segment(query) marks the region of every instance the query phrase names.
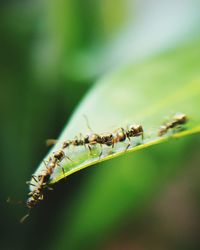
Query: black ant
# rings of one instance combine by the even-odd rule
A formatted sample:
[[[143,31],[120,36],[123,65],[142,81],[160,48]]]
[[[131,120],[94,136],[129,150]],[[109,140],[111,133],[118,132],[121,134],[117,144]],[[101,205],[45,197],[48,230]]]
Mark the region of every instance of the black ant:
[[[64,141],[62,145],[62,149],[65,149],[71,146],[71,145],[76,146],[87,146],[91,154],[92,146],[99,144],[102,148],[102,145],[111,146],[114,148],[115,143],[125,141],[127,138],[130,142],[130,138],[133,137],[139,136],[141,135],[143,139],[143,129],[141,125],[132,125],[126,129],[122,128],[118,129],[115,133],[105,133],[99,134],[91,132],[89,135],[83,136],[81,133],[79,138],[77,136],[73,139]],[[92,131],[89,125],[88,119],[85,115],[84,117],[86,120],[87,125],[90,131],[91,130]],[[126,148],[126,151],[130,146],[131,144],[129,143]],[[53,142],[54,144],[55,140],[50,140],[51,144]],[[102,150],[99,156],[100,158],[102,154]]]
[[[116,131],[115,138],[115,142],[122,142],[126,140],[127,139],[129,140],[129,144],[127,146],[125,151],[129,148],[131,144],[130,142],[130,138],[140,136],[142,136],[142,140],[143,138],[143,129],[142,125],[133,125],[129,126],[126,130],[123,128],[121,128]]]
[[[20,222],[22,223],[29,217],[30,213],[30,209],[32,209],[39,201],[43,200],[43,190],[46,186],[46,181],[45,181],[47,177],[49,177],[48,173],[47,175],[39,175],[37,176],[33,175],[32,178],[35,182],[34,184],[30,181],[27,182],[27,184],[28,184],[35,187],[35,189],[33,191],[29,192],[28,196],[29,196],[26,202],[27,208],[28,206],[29,211],[26,215],[21,218]]]
[[[161,126],[160,127],[158,134],[158,136],[161,136],[167,133],[169,129],[171,129],[177,127],[177,126],[185,124],[187,121],[188,120],[186,115],[182,113],[176,113],[172,119],[172,121],[168,122],[165,124]]]
[[[28,196],[29,196],[26,202],[27,207],[30,209],[34,207],[39,201],[43,200],[43,190],[47,187],[47,183],[52,174],[54,170],[57,165],[59,166],[59,162],[65,157],[65,154],[63,150],[59,150],[55,152],[54,152],[52,156],[51,155],[46,163],[44,160],[44,162],[46,169],[42,170],[42,172],[38,175],[32,175],[32,177],[31,181],[28,181],[27,184],[34,187],[33,191],[29,192]],[[20,221],[22,224],[26,218],[30,215],[30,212],[24,216]],[[32,181],[33,179],[34,183]],[[49,186],[48,189],[50,189]]]
[[[102,145],[111,146],[114,148],[115,143],[125,141],[127,138],[130,142],[130,138],[142,135],[142,139],[143,137],[143,129],[141,125],[132,125],[126,130],[123,128],[118,129],[115,133],[104,133],[100,134],[92,133],[89,135],[85,135],[87,136],[83,137],[82,134],[80,138],[76,137],[75,138],[74,140],[68,140],[63,142],[63,144],[62,149],[67,148],[71,145],[76,146],[85,146],[87,145],[91,153],[91,146],[99,144],[102,148]],[[127,150],[130,146],[131,144],[129,143],[126,149]],[[102,150],[99,156],[100,158],[102,154]]]

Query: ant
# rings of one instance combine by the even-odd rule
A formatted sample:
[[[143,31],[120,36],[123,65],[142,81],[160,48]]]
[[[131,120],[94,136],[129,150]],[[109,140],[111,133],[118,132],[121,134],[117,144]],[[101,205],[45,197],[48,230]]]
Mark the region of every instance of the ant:
[[[158,132],[158,136],[161,136],[167,133],[169,129],[175,128],[176,127],[180,125],[182,125],[186,123],[188,119],[186,115],[182,113],[176,113],[172,119],[172,121],[168,122],[167,123],[162,125],[161,127],[160,125],[160,128]]]
[[[65,157],[66,157],[64,152],[63,150],[59,150],[55,152],[49,158],[47,162],[44,161],[44,162],[46,169],[45,169],[38,175],[32,175],[31,181],[29,181],[26,183],[35,188],[27,195],[29,196],[26,202],[26,204],[29,210],[35,206],[39,201],[43,200],[43,190],[47,187],[50,189],[47,185],[48,182],[56,166],[60,164],[57,164]],[[26,218],[30,215],[30,211],[19,221],[22,223],[24,222]],[[33,179],[34,183],[32,181]],[[64,173],[64,168],[63,171]]]
[[[130,147],[130,138],[142,135],[142,140],[143,138],[143,127],[140,125],[132,125],[126,129],[122,128],[118,129],[115,133],[105,133],[99,134],[91,132],[89,135],[83,136],[81,133],[79,138],[77,136],[73,139],[64,141],[62,145],[62,149],[65,149],[71,146],[71,145],[76,146],[87,146],[91,154],[92,146],[99,144],[102,148],[102,145],[111,146],[114,148],[114,145],[119,142],[125,141],[127,139],[129,140],[129,144],[127,145],[126,150]],[[86,120],[87,125],[90,131],[92,131],[89,125],[88,119],[85,115],[84,117]],[[100,158],[102,154],[102,149],[99,156]],[[50,140],[50,142],[55,142],[55,140]]]

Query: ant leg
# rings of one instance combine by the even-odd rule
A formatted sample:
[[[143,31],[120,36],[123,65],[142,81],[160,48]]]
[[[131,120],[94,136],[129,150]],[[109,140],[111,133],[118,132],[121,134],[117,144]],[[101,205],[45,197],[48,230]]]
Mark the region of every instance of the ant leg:
[[[103,151],[101,151],[99,155],[99,160],[100,160],[103,153]]]
[[[137,144],[140,145],[144,143],[144,134],[145,133],[141,132],[141,141]]]
[[[66,158],[70,161],[73,162],[73,161],[70,157],[65,154],[64,158]]]
[[[38,187],[32,183],[30,182],[32,181],[26,181],[26,184],[29,185],[36,187]]]
[[[80,140],[84,140],[82,139],[84,138],[82,133],[79,133]]]
[[[24,222],[30,215],[30,210],[27,214],[20,219],[20,223],[24,223]]]
[[[125,151],[126,152],[130,146],[131,145],[131,141],[129,136],[127,136],[128,140],[129,140],[129,144],[126,146]]]
[[[131,144],[130,141],[129,143],[126,147],[124,151],[125,153],[127,151]]]
[[[35,175],[32,175],[32,177],[37,184],[38,182],[38,180],[37,180]]]
[[[69,161],[73,162],[73,161],[70,157],[65,154],[64,150],[63,149],[64,156],[60,161],[63,159],[67,158]]]
[[[89,153],[90,157],[92,154],[92,149],[90,145],[88,145]]]
[[[43,160],[43,162],[45,166],[46,167],[47,167],[48,161]]]
[[[46,146],[48,147],[56,144],[57,142],[57,140],[55,139],[47,139],[46,142]]]
[[[100,144],[101,150],[100,154],[99,155],[99,159],[100,159],[103,153],[103,149],[102,144]]]
[[[48,166],[48,161],[43,160],[43,162],[48,172],[48,169],[49,171],[47,164]]]
[[[84,141],[84,137],[82,133],[79,133],[80,141],[82,141],[82,144],[81,145],[85,147],[86,150],[86,145]]]
[[[58,166],[61,167],[63,173],[63,176],[65,176],[65,171],[63,167],[61,167],[61,165],[57,163]],[[66,178],[66,177],[65,177]]]

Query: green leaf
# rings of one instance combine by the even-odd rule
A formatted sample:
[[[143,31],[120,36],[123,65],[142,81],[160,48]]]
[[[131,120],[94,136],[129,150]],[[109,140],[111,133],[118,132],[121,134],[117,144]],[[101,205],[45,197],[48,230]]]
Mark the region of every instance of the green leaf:
[[[69,123],[64,130],[57,143],[50,152],[45,159],[47,159],[52,152],[60,149],[64,140],[73,138],[80,133],[84,135],[90,132],[84,119],[84,115],[87,116],[90,126],[94,132],[98,133],[105,132],[111,132],[115,129],[121,127],[125,127],[129,124],[142,124],[144,131],[144,140],[137,138],[132,140],[134,144],[125,152],[128,142],[120,143],[112,149],[108,146],[103,147],[103,153],[101,159],[98,158],[102,148],[98,146],[93,148],[91,155],[88,148],[80,147],[75,148],[71,147],[66,153],[73,161],[64,160],[60,163],[61,167],[56,168],[51,180],[52,184],[69,175],[82,169],[95,164],[99,162],[114,158],[123,154],[139,150],[168,140],[174,138],[180,137],[200,131],[200,114],[197,108],[200,104],[200,73],[199,69],[200,65],[200,44],[198,40],[180,48],[174,49],[140,64],[128,66],[104,78],[96,84],[80,105]],[[184,131],[169,131],[166,136],[159,137],[158,132],[160,125],[166,120],[170,119],[177,112],[181,112],[187,115],[189,120],[186,125]],[[45,166],[42,162],[35,174],[40,172]],[[63,175],[62,167],[66,173]]]
[[[200,116],[198,109],[200,102],[200,42],[196,41],[177,49],[173,49],[139,64],[130,65],[107,76],[97,83],[80,105],[55,146],[50,153],[60,148],[63,140],[73,138],[81,132],[85,134],[89,132],[83,115],[87,116],[90,126],[94,132],[112,131],[116,128],[133,123],[139,123],[143,125],[145,133],[143,144],[135,146],[124,152],[127,142],[116,146],[110,154],[111,149],[105,146],[101,162],[113,157],[112,161],[106,161],[93,171],[87,171],[94,173],[80,190],[80,194],[76,196],[76,202],[65,205],[58,221],[56,238],[50,242],[51,249],[90,249],[100,242],[104,241],[120,222],[125,214],[145,206],[145,201],[158,191],[168,177],[179,167],[183,167],[189,154],[189,150],[195,143],[190,137],[184,140],[174,140],[172,139],[200,132]],[[100,150],[97,146],[93,151],[93,155],[89,155],[89,150],[78,146],[67,151],[73,162],[67,161],[61,165],[65,168],[65,176],[101,161],[98,156]],[[175,112],[183,112],[190,118],[183,131],[171,131],[165,136],[161,138],[157,136],[159,126],[165,121],[166,117],[170,118]],[[57,168],[51,181],[52,184],[64,177],[61,168]],[[37,172],[41,171],[44,166],[41,164]],[[133,142],[142,142],[133,138]],[[170,143],[160,144],[168,140]],[[131,153],[137,149],[138,153]],[[67,201],[67,196],[62,199]],[[148,147],[148,150],[140,150]],[[123,154],[124,157],[116,157]],[[149,147],[156,144],[156,147]],[[129,152],[129,155],[124,155]]]
[[[100,167],[93,168],[84,172],[84,183],[80,183],[75,195],[72,201],[68,202],[69,196],[63,197],[63,208],[57,217],[57,224],[54,228],[56,232],[55,238],[51,239],[50,244],[50,249],[110,249],[103,246],[112,236],[114,243],[119,235],[126,235],[132,238],[138,227],[138,221],[143,215],[143,211],[147,210],[162,191],[164,186],[172,181],[178,172],[184,172],[186,166],[190,167],[195,153],[195,147],[200,147],[195,135],[181,140],[173,140],[168,143],[161,144],[129,155],[104,162]],[[154,221],[150,220],[145,223],[146,227],[150,228],[154,227]],[[124,230],[124,224],[129,226]]]

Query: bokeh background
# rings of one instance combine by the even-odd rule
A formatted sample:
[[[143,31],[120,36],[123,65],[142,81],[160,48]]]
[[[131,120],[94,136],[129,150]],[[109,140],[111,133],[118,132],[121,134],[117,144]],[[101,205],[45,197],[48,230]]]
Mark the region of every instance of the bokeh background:
[[[196,135],[179,142],[173,142],[104,163],[74,174],[67,180],[56,184],[53,192],[48,192],[45,201],[32,211],[31,216],[22,226],[18,221],[27,211],[24,205],[18,205],[16,201],[26,199],[28,188],[25,183],[48,151],[44,141],[49,138],[56,138],[80,101],[98,78],[130,62],[138,62],[167,48],[174,47],[199,35],[200,16],[199,11],[200,5],[199,1],[179,0],[172,1],[152,0],[117,0],[84,0],[49,0],[37,1],[9,0],[0,2],[0,77],[1,125],[0,136],[1,140],[0,225],[0,239],[1,249],[137,249],[199,249],[200,215],[200,190],[199,185],[200,171],[199,166],[200,160],[199,155],[200,137]],[[124,166],[123,170],[112,174],[118,166]],[[134,190],[140,190],[141,198],[134,194]],[[148,185],[152,180],[155,182],[151,191]],[[139,164],[132,168],[132,159]],[[6,203],[7,197],[11,197],[11,203]],[[174,172],[174,164],[179,166]],[[167,161],[162,162],[167,157]]]

